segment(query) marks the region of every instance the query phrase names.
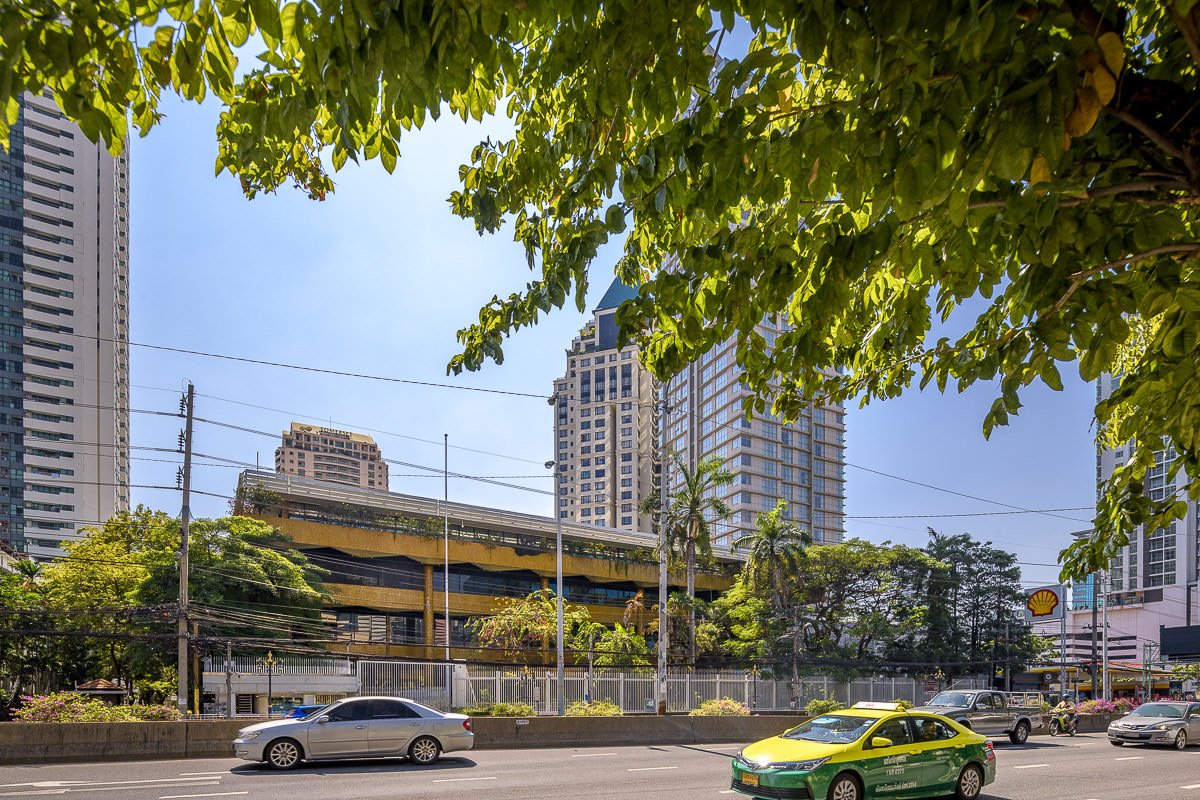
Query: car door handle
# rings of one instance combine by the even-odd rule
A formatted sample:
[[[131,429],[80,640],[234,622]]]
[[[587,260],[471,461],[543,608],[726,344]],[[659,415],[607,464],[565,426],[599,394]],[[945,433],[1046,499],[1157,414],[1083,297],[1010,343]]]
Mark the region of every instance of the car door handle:
[[[367,726],[363,725],[357,725],[356,724],[355,729],[363,729]]]
[[[919,755],[921,751],[919,750],[915,750],[911,751],[907,751],[909,755]]]
[[[410,727],[421,727],[423,723],[419,722],[411,722],[409,723]]]

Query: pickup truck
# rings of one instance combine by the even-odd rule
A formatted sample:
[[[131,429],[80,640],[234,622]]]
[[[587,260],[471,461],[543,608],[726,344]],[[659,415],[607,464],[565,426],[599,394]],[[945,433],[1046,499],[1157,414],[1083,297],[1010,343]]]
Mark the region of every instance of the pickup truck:
[[[937,694],[927,705],[911,710],[942,715],[978,733],[986,735],[1007,734],[1014,744],[1024,744],[1033,728],[1043,725],[1041,695],[1036,692],[1008,693],[986,690],[948,690]]]

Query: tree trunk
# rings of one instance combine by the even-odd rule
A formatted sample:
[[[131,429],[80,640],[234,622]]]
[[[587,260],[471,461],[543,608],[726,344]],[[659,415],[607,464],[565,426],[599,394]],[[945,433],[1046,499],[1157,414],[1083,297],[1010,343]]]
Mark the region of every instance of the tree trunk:
[[[696,561],[694,525],[689,527],[687,550],[687,590],[689,597],[692,601],[688,610],[689,632],[689,663],[694,669],[696,662],[695,608],[694,604],[695,596],[695,581]]]

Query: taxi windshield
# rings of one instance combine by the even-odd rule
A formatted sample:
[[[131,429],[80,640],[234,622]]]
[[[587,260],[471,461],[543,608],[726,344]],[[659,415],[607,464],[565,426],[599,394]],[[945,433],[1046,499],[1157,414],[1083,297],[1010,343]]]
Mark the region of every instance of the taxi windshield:
[[[814,718],[782,734],[782,738],[816,742],[845,744],[853,742],[860,738],[878,720],[874,718],[837,714],[826,714]]]
[[[932,699],[926,706],[966,707],[970,706],[974,697],[974,693],[954,692],[942,692]]]

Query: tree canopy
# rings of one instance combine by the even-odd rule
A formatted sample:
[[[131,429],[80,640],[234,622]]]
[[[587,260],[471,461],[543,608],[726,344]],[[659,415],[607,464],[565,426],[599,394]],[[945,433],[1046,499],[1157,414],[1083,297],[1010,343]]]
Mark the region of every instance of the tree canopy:
[[[1200,291],[1195,207],[1200,194],[1199,101],[1200,13],[1194,0],[998,0],[989,3],[829,0],[788,5],[766,0],[697,2],[654,0],[442,0],[426,3],[300,0],[23,0],[0,7],[0,96],[8,123],[16,122],[20,92],[48,90],[88,136],[120,149],[129,124],[143,134],[159,122],[158,101],[165,90],[199,101],[211,92],[222,101],[217,169],[235,172],[248,196],[293,182],[318,199],[333,188],[327,168],[374,157],[393,170],[403,132],[447,112],[477,119],[500,111],[515,124],[511,139],[481,142],[462,169],[451,209],[488,234],[507,226],[526,251],[533,277],[522,290],[493,299],[459,335],[461,351],[448,366],[455,372],[502,360],[504,338],[572,299],[581,311],[596,249],[613,237],[625,237],[616,273],[639,294],[618,311],[620,334],[641,344],[645,362],[662,378],[734,334],[750,410],[792,416],[815,397],[864,403],[932,383],[944,391],[994,379],[999,394],[982,424],[985,436],[1020,409],[1022,390],[1037,380],[1058,390],[1064,366],[1090,381],[1109,370],[1141,321],[1119,390],[1095,410],[1110,440],[1133,443],[1135,456],[1115,473],[1098,508],[1094,535],[1068,548],[1064,570],[1079,575],[1104,565],[1137,522],[1160,524],[1185,510],[1171,498],[1153,502],[1141,489],[1154,453],[1172,443],[1180,456],[1170,469],[1200,476]],[[948,336],[933,341],[932,325],[977,296],[988,300]],[[726,36],[739,22],[750,34],[749,47],[734,51]],[[786,329],[772,344],[754,329],[764,318]],[[266,46],[256,59],[237,60],[255,33]]]

